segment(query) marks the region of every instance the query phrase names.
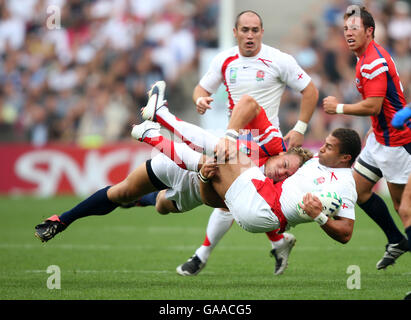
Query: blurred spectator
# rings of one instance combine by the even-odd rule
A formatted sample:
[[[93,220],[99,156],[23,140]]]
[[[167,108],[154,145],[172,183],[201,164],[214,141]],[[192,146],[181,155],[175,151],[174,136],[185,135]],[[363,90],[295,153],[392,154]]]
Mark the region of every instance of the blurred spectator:
[[[411,23],[410,10],[410,6],[407,2],[403,1],[395,1],[393,9],[393,15],[388,23],[388,35],[391,39],[396,40],[406,39],[410,40],[411,36]]]
[[[1,6],[0,21],[0,53],[5,53],[9,49],[16,50],[20,49],[23,45],[25,40],[25,22],[20,18],[16,16],[13,16],[9,10],[8,6]]]
[[[408,101],[411,96],[410,94],[411,84],[411,55],[410,50],[409,43],[408,39],[404,38],[404,39],[395,40],[393,44],[393,58],[395,62],[397,70],[400,76],[403,87],[406,100]]]

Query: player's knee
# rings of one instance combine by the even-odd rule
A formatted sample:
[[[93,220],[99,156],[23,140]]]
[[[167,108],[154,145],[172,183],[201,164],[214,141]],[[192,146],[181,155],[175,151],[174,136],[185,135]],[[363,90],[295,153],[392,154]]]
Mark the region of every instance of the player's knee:
[[[246,106],[249,108],[253,108],[257,114],[259,111],[260,107],[257,102],[254,98],[246,94],[244,94],[240,99],[238,104]]]
[[[155,207],[157,212],[164,215],[169,213],[172,212],[179,212],[172,201],[165,198],[165,190],[163,190],[159,192],[157,196],[156,201]]]

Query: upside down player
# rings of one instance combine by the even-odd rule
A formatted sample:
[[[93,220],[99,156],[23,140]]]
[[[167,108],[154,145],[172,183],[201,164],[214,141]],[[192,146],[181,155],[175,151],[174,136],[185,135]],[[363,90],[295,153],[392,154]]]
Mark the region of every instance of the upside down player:
[[[363,100],[355,104],[347,104],[339,103],[336,98],[331,96],[324,99],[324,110],[330,114],[344,114],[360,116],[371,116],[372,126],[372,131],[368,136],[366,143],[354,167],[354,178],[356,182],[359,207],[370,216],[384,232],[388,241],[383,257],[377,262],[376,269],[384,269],[395,262],[402,254],[410,250],[407,239],[396,226],[384,201],[371,190],[382,176],[386,179],[388,188],[396,211],[398,212],[404,188],[411,173],[411,125],[405,126],[404,130],[397,130],[391,124],[391,120],[397,111],[402,109],[406,105],[401,83],[394,62],[388,52],[374,41],[375,24],[372,15],[364,8],[355,5],[347,8],[344,18],[344,35],[349,49],[354,52],[357,57],[356,74],[356,83],[358,91],[362,94]],[[400,212],[400,217],[405,227],[409,224],[409,217]],[[410,227],[406,231],[409,239],[411,235]]]
[[[301,168],[297,172],[298,178],[291,177],[285,180],[286,189],[281,195],[282,199],[280,207],[277,199],[268,199],[270,194],[278,194],[282,183],[277,184],[278,189],[272,186],[272,180],[269,179],[259,182],[245,194],[229,196],[231,202],[227,205],[230,210],[235,207],[238,211],[231,213],[239,224],[248,231],[255,232],[266,232],[276,228],[275,215],[281,222],[280,230],[284,231],[286,226],[290,227],[302,222],[301,216],[296,215],[294,206],[307,190],[311,190],[328,185],[338,186],[339,193],[344,194],[343,214],[336,220],[342,220],[338,223],[330,222],[332,226],[323,228],[331,237],[343,243],[347,242],[351,237],[354,220],[354,206],[356,199],[355,186],[350,168],[361,149],[361,140],[355,131],[347,129],[337,129],[327,139],[325,144],[320,150],[319,158],[310,160]],[[244,169],[249,167],[250,163],[242,166],[245,155],[240,152],[238,161],[239,165],[233,164],[221,165],[225,167],[236,167],[234,171],[223,169],[217,183],[220,188],[218,192],[203,192],[208,189],[203,187],[202,199],[205,203],[214,207],[220,207],[222,199],[228,200],[226,192],[234,182],[235,178],[239,177]],[[156,120],[174,132],[176,131],[171,124],[174,116],[169,113],[168,108],[157,101],[153,104],[151,97],[148,105],[143,111],[143,118]],[[272,209],[266,216],[262,213],[253,214],[253,208],[235,204],[235,199],[239,199],[248,195],[255,195],[256,189],[267,197]],[[134,127],[132,135],[138,140],[148,143],[163,152],[164,148],[158,145],[162,140],[160,132],[153,123],[150,129],[149,123],[145,122],[144,124]],[[202,173],[201,181],[207,185],[207,178],[212,176],[214,170],[207,167],[214,164],[206,164],[201,167],[209,171]],[[255,166],[249,173],[251,177],[261,180],[263,175]],[[223,139],[219,144],[217,150],[225,150],[225,146],[230,140]],[[242,109],[235,107],[233,111],[233,115],[230,122],[236,118],[237,112]],[[250,101],[242,107],[253,109]],[[233,150],[241,150],[235,140]],[[227,131],[231,136],[234,126],[228,126],[232,130]],[[195,126],[191,125],[190,132],[196,131]],[[303,184],[301,189],[295,186]],[[203,195],[211,193],[211,197]],[[186,137],[182,136],[183,140],[187,141]],[[241,185],[238,190],[244,190]],[[227,181],[221,182],[222,177]],[[283,217],[282,210],[286,211]],[[195,138],[199,134],[194,134]],[[252,156],[248,161],[252,161]],[[294,188],[294,192],[289,189]],[[293,192],[295,196],[290,196]],[[200,265],[200,269],[205,265]]]
[[[276,155],[282,153],[286,148],[280,132],[271,123],[267,118],[265,112],[251,96],[243,95],[234,108],[228,126],[229,137],[238,143],[237,147],[247,153],[256,165],[260,167],[266,164],[266,161],[270,161],[270,155]],[[164,104],[165,82],[159,81],[153,85],[147,107],[143,108],[143,119],[155,120],[179,137],[195,150],[201,149],[203,152],[214,151],[218,141],[217,137],[198,127],[175,117]],[[196,275],[203,269],[212,251],[222,237],[230,228],[234,220],[231,213],[223,209],[216,209],[210,217],[207,229],[205,242],[185,264],[177,267],[177,272],[182,275]],[[281,274],[288,265],[288,256],[295,242],[295,237],[288,233],[280,234],[274,230],[266,233],[273,247],[271,252],[276,259],[275,274]],[[151,197],[158,212],[165,214],[169,212],[180,212],[167,197],[171,192],[174,196],[175,190],[163,190],[155,197]],[[264,166],[265,174],[271,177],[275,181],[280,181],[294,173],[297,167],[292,161],[284,161],[284,167],[273,172],[268,172],[267,166]],[[157,148],[162,149],[159,139],[152,140],[148,138],[144,141]],[[243,135],[239,140],[237,131],[250,131],[250,135]],[[152,89],[156,89],[156,96],[151,95]],[[148,202],[144,196],[139,202]]]
[[[217,159],[225,158],[228,143],[231,151],[236,149],[235,160],[224,163],[217,163],[214,158],[209,158],[201,167],[198,174],[200,182],[200,190],[202,201],[206,204],[213,207],[221,207],[222,200],[233,215],[237,223],[246,231],[257,233],[270,231],[279,228],[281,232],[298,224],[313,221],[318,222],[326,233],[332,238],[342,243],[347,243],[350,239],[352,234],[355,216],[355,203],[357,197],[351,167],[361,149],[361,140],[354,130],[341,128],[333,131],[326,139],[325,143],[320,149],[318,156],[309,160],[291,176],[278,183],[274,183],[272,179],[266,177],[254,163],[250,157],[236,148],[236,142],[222,138],[217,145]],[[343,204],[335,219],[329,219],[322,211],[321,201],[310,193],[317,190],[332,190],[341,196]],[[162,136],[158,127],[154,125],[150,126],[146,122],[134,127],[132,135],[136,139],[151,144],[153,139],[161,140]],[[299,203],[312,219],[308,221],[299,215],[297,209]],[[182,146],[190,150],[187,145]],[[164,151],[163,147],[158,150]]]

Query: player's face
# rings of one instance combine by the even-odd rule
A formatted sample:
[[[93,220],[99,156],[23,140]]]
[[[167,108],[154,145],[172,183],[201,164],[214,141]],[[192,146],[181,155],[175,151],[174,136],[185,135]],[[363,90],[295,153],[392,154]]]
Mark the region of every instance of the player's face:
[[[298,155],[294,154],[282,154],[271,158],[266,162],[265,167],[265,175],[270,178],[275,182],[281,181],[287,178],[293,174],[297,171],[301,164],[301,159]]]
[[[340,164],[343,156],[340,153],[339,145],[340,143],[338,139],[331,135],[328,135],[323,146],[320,149],[318,155],[319,159],[319,163],[328,167],[334,168],[339,167]]]
[[[368,43],[371,39],[372,32],[372,28],[365,29],[362,20],[359,16],[351,16],[345,20],[344,25],[344,36],[349,49],[354,52],[358,55],[361,55],[368,45]]]
[[[262,29],[260,20],[255,14],[251,13],[245,13],[239,17],[237,28],[234,28],[234,35],[237,40],[238,45],[241,56],[251,57],[257,55],[261,48],[263,34],[264,30]]]

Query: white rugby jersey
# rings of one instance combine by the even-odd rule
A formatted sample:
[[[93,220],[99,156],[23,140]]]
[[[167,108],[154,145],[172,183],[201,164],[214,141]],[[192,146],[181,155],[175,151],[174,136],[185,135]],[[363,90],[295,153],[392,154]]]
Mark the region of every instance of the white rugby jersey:
[[[304,195],[310,192],[325,190],[330,190],[337,193],[342,199],[342,204],[337,216],[343,217],[355,220],[355,204],[357,200],[357,196],[355,182],[353,177],[351,168],[330,168],[320,164],[319,159],[315,157],[306,162],[298,171],[284,181],[280,198],[281,207],[284,215],[288,222],[288,227],[293,227],[298,224],[308,222],[310,222],[300,217],[296,209],[297,204],[301,202]]]
[[[253,97],[259,105],[263,107],[266,113],[268,118],[276,128],[279,128],[278,110],[281,98],[286,86],[300,92],[308,85],[311,79],[305,71],[300,67],[292,56],[272,47],[263,44],[260,51],[255,57],[243,57],[239,52],[238,46],[233,47],[218,54],[212,61],[208,70],[199,82],[200,86],[211,93],[215,93],[221,84],[224,84],[228,93],[228,106],[231,110],[235,104],[239,101],[242,95],[247,94]]]

